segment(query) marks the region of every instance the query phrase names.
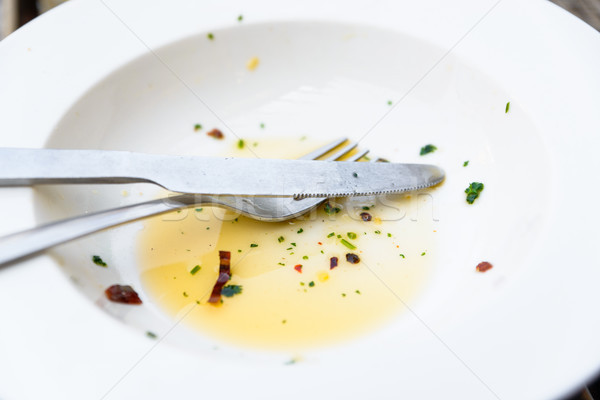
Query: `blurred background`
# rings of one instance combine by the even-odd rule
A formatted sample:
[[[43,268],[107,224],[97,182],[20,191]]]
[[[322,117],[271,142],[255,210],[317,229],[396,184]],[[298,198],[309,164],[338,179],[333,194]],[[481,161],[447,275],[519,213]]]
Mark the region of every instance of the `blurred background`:
[[[66,0],[0,0],[0,40],[7,36],[16,29],[43,13],[65,1]],[[568,11],[582,20],[600,32],[600,0],[550,0],[554,3]],[[600,400],[600,378],[595,381],[589,383],[588,387],[583,388],[571,397],[562,400]]]

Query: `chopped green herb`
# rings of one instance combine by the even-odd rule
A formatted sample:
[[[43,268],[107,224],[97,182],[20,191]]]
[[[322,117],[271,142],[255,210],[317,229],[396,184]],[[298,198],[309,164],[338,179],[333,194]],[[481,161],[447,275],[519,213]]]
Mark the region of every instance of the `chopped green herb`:
[[[341,238],[342,237],[339,233],[337,236],[337,238]]]
[[[201,266],[200,265],[196,265],[190,272],[191,275],[195,275],[201,268]]]
[[[426,252],[422,252],[421,255],[421,256],[425,256],[426,254]]]
[[[289,244],[291,244],[291,245],[295,247],[296,245],[297,244],[293,242]]]
[[[377,234],[381,234],[381,231],[379,230],[375,230],[374,233]]]
[[[323,250],[319,251],[322,253],[320,254],[324,254],[324,251]]]
[[[241,253],[243,251],[240,249],[238,249],[238,253]]]
[[[431,153],[437,150],[437,147],[431,144],[428,144],[421,148],[420,153],[421,156]]]
[[[463,166],[464,167],[468,166],[469,162],[468,160],[466,161],[464,161]]]
[[[281,235],[278,239],[278,242],[281,243],[286,239],[282,236]]]
[[[366,206],[364,206],[363,205],[362,210],[370,210],[370,207]]]
[[[341,295],[342,297],[346,297],[346,293],[342,293]]]
[[[102,259],[100,256],[95,255],[92,257],[92,261],[97,265],[103,267],[107,267],[107,265]]]
[[[209,33],[208,32],[207,37],[209,40],[213,40],[214,38],[214,37],[213,33]]]
[[[345,240],[346,239],[341,239],[341,243],[348,248],[352,250],[356,249],[356,246],[355,246],[351,243]]]
[[[309,258],[309,257],[305,255],[306,256],[301,257],[305,260],[308,260]]]
[[[315,286],[315,282],[314,281],[310,281],[308,285],[310,287],[314,287]]]
[[[203,210],[203,208],[196,208],[195,211],[198,212],[202,212]]]
[[[296,232],[299,234],[303,232],[303,229],[301,228]]]
[[[285,266],[285,263],[283,263],[279,262],[278,265]]]
[[[243,149],[245,146],[245,141],[243,139],[239,139],[237,145],[237,146],[239,149]]]
[[[400,254],[400,257],[405,258],[404,254]]]
[[[303,286],[306,284],[304,282],[300,282],[300,285]]]
[[[355,172],[354,171],[352,175],[354,176],[352,177],[358,178],[358,174]]]
[[[339,213],[342,210],[338,207],[335,207],[331,206],[330,202],[327,202],[325,205],[324,210],[327,214],[331,215]]]
[[[184,290],[183,295],[184,297],[188,297],[187,291],[186,293]]]
[[[287,251],[292,250],[293,250],[293,247],[290,247],[286,249]]]
[[[206,227],[206,230],[210,230],[210,227]]]
[[[253,142],[253,147],[257,147],[258,146],[258,142]]]
[[[287,320],[283,319],[285,320],[282,320],[282,324],[286,324]]]
[[[332,232],[326,236],[329,238],[335,236],[335,234],[336,233]]]
[[[392,237],[392,234],[391,233],[387,233],[388,238],[389,237]]]
[[[510,109],[510,102],[507,102],[506,105],[505,109],[505,113],[508,113]]]
[[[387,103],[390,107],[392,105],[392,101],[390,100],[389,99]]]
[[[222,288],[221,294],[226,297],[233,297],[234,295],[241,294],[242,292],[243,287],[240,285],[227,285]]]
[[[243,15],[239,15],[237,19],[237,20],[241,22],[242,20],[243,22]]]
[[[355,293],[360,295],[362,293],[358,290],[355,290]]]
[[[356,239],[357,237],[356,233],[352,232],[348,232],[347,235],[349,239]]]
[[[146,335],[148,338],[155,339],[157,338],[157,335],[154,333],[150,331],[146,331]]]
[[[194,127],[194,131],[198,131],[202,129],[202,125],[200,124],[195,124]]]
[[[265,124],[263,123],[261,123],[260,126],[261,129],[264,129],[265,128]]]
[[[472,182],[466,190],[465,188],[465,193],[467,193],[466,201],[470,204],[474,204],[473,203],[478,197],[481,192],[484,188],[484,184],[479,182]]]
[[[249,245],[251,246],[249,247],[253,248],[258,247],[258,244],[253,243]]]

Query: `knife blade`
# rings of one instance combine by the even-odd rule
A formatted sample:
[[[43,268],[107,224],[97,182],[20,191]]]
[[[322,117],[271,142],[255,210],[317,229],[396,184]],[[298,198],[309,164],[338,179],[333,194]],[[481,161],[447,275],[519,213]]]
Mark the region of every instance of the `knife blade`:
[[[311,197],[339,197],[396,193],[421,189],[438,184],[444,179],[444,171],[437,166],[421,164],[380,163],[228,158],[158,155],[119,151],[92,150],[16,149],[1,148],[0,153],[0,186],[24,186],[47,184],[132,183],[147,182],[154,183],[174,192],[217,195],[270,196],[302,198]]]

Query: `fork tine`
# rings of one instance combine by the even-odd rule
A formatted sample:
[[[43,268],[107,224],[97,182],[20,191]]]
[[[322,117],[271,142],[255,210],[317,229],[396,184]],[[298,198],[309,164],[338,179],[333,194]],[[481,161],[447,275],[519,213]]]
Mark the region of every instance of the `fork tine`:
[[[342,157],[348,153],[352,150],[357,147],[358,143],[350,143],[339,150],[330,156],[325,159],[325,160],[329,161],[333,161],[338,159]]]
[[[357,161],[365,156],[369,153],[369,150],[364,150],[348,158],[346,161]]]
[[[347,138],[341,138],[323,146],[299,158],[301,160],[312,160],[317,159],[322,156],[331,151],[342,144],[348,140]]]

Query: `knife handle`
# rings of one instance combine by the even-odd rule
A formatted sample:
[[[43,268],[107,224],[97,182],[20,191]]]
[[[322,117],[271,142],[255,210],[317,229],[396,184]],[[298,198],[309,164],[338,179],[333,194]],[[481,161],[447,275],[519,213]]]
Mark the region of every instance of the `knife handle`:
[[[105,183],[124,183],[155,182],[148,178],[148,174],[142,173],[140,166],[147,165],[152,156],[148,155],[118,151],[86,150],[25,149],[11,148],[0,148],[0,186],[28,186],[40,184]]]

